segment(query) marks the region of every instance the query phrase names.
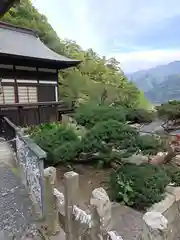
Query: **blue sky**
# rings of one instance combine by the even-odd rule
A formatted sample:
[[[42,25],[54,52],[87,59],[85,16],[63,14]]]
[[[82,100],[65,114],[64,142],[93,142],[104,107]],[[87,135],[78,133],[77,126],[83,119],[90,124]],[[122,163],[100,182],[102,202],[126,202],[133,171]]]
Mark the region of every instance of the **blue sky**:
[[[100,54],[109,57],[116,57],[121,63],[122,68],[126,72],[131,72],[152,67],[170,62],[174,60],[180,60],[180,0],[153,0],[149,1],[145,0],[63,0],[32,0],[33,4],[41,13],[45,14],[49,22],[53,27],[61,38],[68,38],[74,40],[85,49],[92,48]]]

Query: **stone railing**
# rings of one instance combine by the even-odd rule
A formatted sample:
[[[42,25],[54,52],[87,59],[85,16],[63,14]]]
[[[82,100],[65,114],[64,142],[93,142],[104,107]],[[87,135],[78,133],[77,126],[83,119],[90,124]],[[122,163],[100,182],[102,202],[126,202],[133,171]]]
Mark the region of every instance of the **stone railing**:
[[[180,235],[180,207],[179,209],[180,203],[180,187],[167,186],[166,191],[166,195],[165,199],[158,203],[154,204],[144,216],[143,218],[144,220],[144,225],[143,229],[142,238],[140,239],[147,240],[175,240],[179,233],[179,237]]]
[[[44,180],[43,176],[44,166],[44,162],[46,158],[46,154],[37,144],[33,142],[33,140],[23,133],[22,129],[18,127],[11,121],[6,117],[0,117],[0,131],[7,141],[9,145],[14,153],[14,156],[16,160],[16,166],[19,170],[22,183],[24,184],[27,189],[35,209],[35,211],[39,218],[45,217],[43,215],[44,208],[43,210]]]
[[[108,196],[106,192],[103,188],[98,188],[92,191],[91,197],[89,203],[89,207],[85,211],[80,208],[78,204],[79,192],[79,175],[74,172],[68,172],[64,174],[64,193],[60,192],[55,188],[56,176],[56,168],[50,167],[44,170],[44,207],[46,219],[46,235],[57,235],[61,228],[65,232],[66,240],[74,240],[78,239],[87,240],[123,240],[115,231],[111,231],[111,203]]]

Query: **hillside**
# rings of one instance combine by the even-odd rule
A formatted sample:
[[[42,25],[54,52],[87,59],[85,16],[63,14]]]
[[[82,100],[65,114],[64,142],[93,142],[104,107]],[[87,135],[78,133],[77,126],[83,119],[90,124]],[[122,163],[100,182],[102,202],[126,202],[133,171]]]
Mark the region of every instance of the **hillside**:
[[[158,87],[157,85],[161,84],[162,82],[170,80],[172,78],[169,76],[172,76],[180,74],[180,61],[175,61],[166,65],[162,65],[146,70],[136,72],[128,75],[128,78],[132,80],[136,85],[139,89],[141,89],[146,92],[153,88],[155,88],[154,89]]]
[[[59,76],[60,82],[60,98],[68,102],[73,100],[77,103],[84,101],[94,101],[100,103],[104,102],[111,103],[115,101],[128,106],[140,105],[143,106],[147,105],[148,103],[144,96],[133,83],[129,82],[120,69],[120,63],[114,58],[101,57],[91,49],[85,51],[75,42],[71,40],[64,40],[59,37],[48,21],[46,17],[38,12],[32,5],[31,0],[24,0],[13,8],[3,17],[2,21],[21,26],[38,30],[40,38],[48,47],[58,53],[74,59],[82,60],[82,63],[76,68],[72,68],[61,72]]]

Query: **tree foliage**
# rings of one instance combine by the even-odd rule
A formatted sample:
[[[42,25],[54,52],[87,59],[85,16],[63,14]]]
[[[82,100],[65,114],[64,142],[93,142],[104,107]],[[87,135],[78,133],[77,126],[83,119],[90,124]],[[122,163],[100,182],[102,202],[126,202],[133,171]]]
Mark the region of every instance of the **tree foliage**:
[[[113,119],[109,119],[109,120],[97,122],[94,126],[82,134],[81,134],[72,126],[61,124],[56,123],[48,124],[44,124],[37,127],[32,127],[29,129],[29,133],[33,139],[43,150],[47,152],[47,159],[44,165],[53,165],[59,163],[63,163],[67,164],[70,162],[75,163],[81,161],[82,163],[85,161],[93,164],[94,162],[91,162],[91,159],[96,160],[95,162],[101,162],[101,166],[108,166],[112,161],[117,160],[118,162],[125,161],[134,154],[141,152],[148,155],[154,155],[158,152],[164,150],[164,146],[160,139],[150,136],[140,136],[138,132],[133,128],[126,124]]]
[[[30,127],[29,132],[34,141],[45,151],[47,152],[47,158],[45,164],[46,166],[50,165],[50,166],[55,164],[58,163],[66,163],[71,160],[75,157],[77,152],[76,149],[76,145],[78,145],[79,140],[77,135],[76,134],[72,129],[60,124],[44,124],[37,127]]]
[[[133,108],[129,108],[126,115],[126,120],[131,122],[134,123],[149,123],[153,121],[154,117],[155,114],[151,111],[145,110],[147,109]]]
[[[97,123],[105,121],[112,119],[117,121],[120,122],[125,122],[126,118],[126,110],[125,108],[121,106],[117,107],[105,105],[100,105],[100,106],[94,103],[88,103],[90,104],[86,104],[82,105],[78,108],[73,116],[79,125],[85,126],[85,127],[89,129],[91,128]]]
[[[9,23],[37,30],[42,41],[50,48],[58,53],[71,58],[82,60],[82,62],[78,67],[65,70],[60,72],[60,97],[68,101],[75,100],[76,103],[83,102],[90,100],[100,103],[106,103],[119,102],[124,105],[131,106],[138,105],[147,101],[132,82],[128,81],[120,67],[120,63],[114,58],[101,57],[91,49],[85,51],[74,41],[66,39],[60,39],[49,23],[46,17],[38,12],[32,5],[30,0],[24,0],[13,8],[10,9],[5,15],[2,20]]]
[[[158,112],[159,117],[162,118],[167,121],[172,120],[180,119],[180,101],[174,100],[175,101],[170,101],[166,103],[162,104],[161,105],[156,107],[156,108]]]

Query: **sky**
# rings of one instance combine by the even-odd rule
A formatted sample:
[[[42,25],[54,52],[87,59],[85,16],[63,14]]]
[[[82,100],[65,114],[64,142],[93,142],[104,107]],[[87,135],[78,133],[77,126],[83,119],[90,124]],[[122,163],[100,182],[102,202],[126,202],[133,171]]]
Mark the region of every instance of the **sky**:
[[[149,68],[168,63],[175,60],[180,60],[180,0],[174,0],[107,0],[32,0],[33,5],[42,13],[47,17],[49,22],[57,33],[62,38],[68,38],[75,41],[84,49],[91,48],[101,55],[109,57],[115,57],[121,64],[122,69],[127,73]]]

